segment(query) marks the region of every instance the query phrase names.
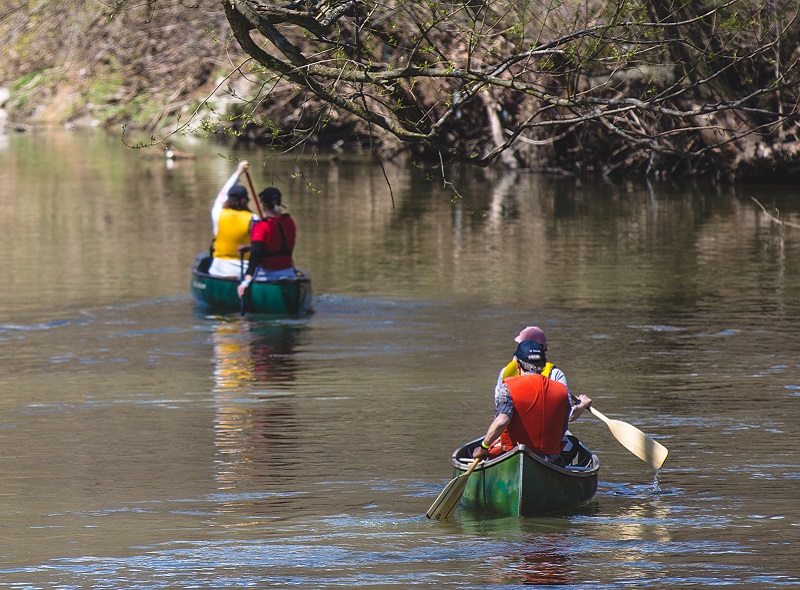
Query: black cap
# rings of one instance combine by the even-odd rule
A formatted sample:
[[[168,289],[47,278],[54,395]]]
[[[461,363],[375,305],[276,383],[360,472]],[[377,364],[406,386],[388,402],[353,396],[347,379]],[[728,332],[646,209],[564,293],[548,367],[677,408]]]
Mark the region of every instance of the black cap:
[[[281,193],[278,188],[272,187],[267,187],[259,193],[259,197],[264,204],[268,206],[280,205],[282,201],[282,197]]]
[[[228,191],[228,197],[231,198],[243,199],[247,199],[248,197],[247,189],[243,186],[238,184],[234,184]]]
[[[529,340],[519,342],[515,354],[516,359],[521,362],[527,364],[538,364],[545,359],[545,353],[543,345],[541,343]]]

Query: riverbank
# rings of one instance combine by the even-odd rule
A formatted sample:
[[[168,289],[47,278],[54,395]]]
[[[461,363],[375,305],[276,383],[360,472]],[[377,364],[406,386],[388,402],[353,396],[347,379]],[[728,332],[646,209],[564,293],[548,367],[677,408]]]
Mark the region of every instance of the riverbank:
[[[78,3],[61,0],[47,3],[43,8],[29,8],[23,2],[10,10],[0,22],[1,55],[0,84],[5,90],[2,106],[7,124],[14,126],[62,125],[69,127],[98,127],[133,130],[157,139],[165,133],[181,129],[191,133],[199,132],[211,113],[228,117],[230,104],[238,100],[239,85],[225,86],[225,80],[244,59],[236,44],[228,42],[229,26],[218,1],[200,0],[192,10],[183,6],[146,3],[117,12],[100,2]]]
[[[721,181],[795,182],[800,175],[800,141],[792,126],[763,114],[764,120],[723,107],[710,114],[704,109],[699,92],[687,92],[682,99],[652,106],[660,117],[629,115],[626,124],[634,124],[635,131],[621,133],[613,107],[677,84],[669,64],[652,71],[641,65],[614,68],[613,75],[575,76],[598,90],[596,100],[611,101],[610,113],[601,119],[590,109],[572,125],[530,95],[518,96],[502,86],[480,93],[455,107],[460,92],[444,85],[436,92],[411,80],[394,100],[372,100],[384,90],[336,89],[339,99],[369,105],[361,110],[405,111],[395,127],[413,139],[408,140],[344,108],[335,108],[312,89],[338,83],[319,81],[309,87],[265,67],[243,52],[219,0],[199,0],[191,4],[76,2],[72,0],[54,0],[36,8],[17,0],[0,19],[0,124],[16,130],[33,126],[100,127],[124,134],[129,144],[166,146],[180,135],[213,135],[258,142],[284,150],[310,146],[345,150],[367,148],[384,161],[407,155],[437,167],[441,159],[539,171],[616,178],[644,177],[667,181],[680,177],[710,178]],[[531,71],[531,78],[547,87],[547,95],[570,95],[563,75],[552,77],[544,71]],[[312,49],[314,41],[297,27],[290,30],[297,48],[316,56],[328,53]],[[261,8],[283,24],[286,9],[264,3]],[[433,120],[441,121],[434,140],[414,141],[426,135]],[[665,123],[668,113],[703,113],[685,116]],[[310,8],[308,14],[293,11],[297,23],[314,15]],[[437,112],[440,108],[452,109],[451,117]],[[528,134],[528,120],[539,128]],[[410,41],[392,47],[415,45]]]

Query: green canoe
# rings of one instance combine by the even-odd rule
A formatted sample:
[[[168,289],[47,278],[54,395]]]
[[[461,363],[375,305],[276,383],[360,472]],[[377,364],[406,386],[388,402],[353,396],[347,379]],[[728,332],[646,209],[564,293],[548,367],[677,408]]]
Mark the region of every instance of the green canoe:
[[[599,459],[574,437],[570,437],[577,449],[577,455],[568,458],[570,464],[565,467],[559,467],[536,455],[524,445],[519,445],[510,451],[478,465],[469,478],[460,503],[468,508],[509,516],[527,516],[551,513],[568,510],[590,502],[595,496],[598,483]],[[483,439],[479,438],[457,449],[452,456],[455,478],[466,472],[472,460],[472,452]]]
[[[312,296],[311,278],[300,270],[298,276],[293,278],[270,281],[254,281],[246,292],[244,299],[244,311],[257,314],[270,314],[292,316],[301,316],[311,312]],[[207,271],[212,258],[205,252],[197,256],[192,270],[191,291],[194,298],[198,303],[216,311],[224,312],[241,311],[242,302],[238,296],[237,287],[241,281],[237,278],[226,278],[209,275]]]

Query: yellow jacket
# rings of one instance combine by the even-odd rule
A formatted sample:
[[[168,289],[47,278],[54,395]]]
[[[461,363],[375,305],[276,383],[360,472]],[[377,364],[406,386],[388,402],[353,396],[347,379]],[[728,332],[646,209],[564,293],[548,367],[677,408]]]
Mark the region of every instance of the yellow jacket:
[[[237,210],[226,208],[220,212],[218,230],[214,240],[214,257],[239,260],[238,247],[242,245],[250,245],[250,223],[253,217],[252,212],[245,210]],[[245,254],[245,260],[249,259],[249,254]]]

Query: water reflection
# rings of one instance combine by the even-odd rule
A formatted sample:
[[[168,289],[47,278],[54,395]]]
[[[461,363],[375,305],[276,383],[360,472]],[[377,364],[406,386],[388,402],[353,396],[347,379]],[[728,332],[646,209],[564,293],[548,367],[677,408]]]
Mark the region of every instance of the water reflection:
[[[581,580],[580,572],[587,558],[601,561],[613,558],[625,578],[633,580],[651,576],[653,564],[676,540],[669,529],[678,517],[652,486],[634,486],[616,485],[590,504],[565,514],[522,518],[495,517],[483,513],[459,509],[452,521],[436,523],[450,535],[466,536],[492,544],[496,556],[491,568],[491,582],[498,585],[534,585],[553,586],[575,584]],[[577,531],[582,531],[582,541],[576,544]]]
[[[288,463],[286,457],[296,437],[300,422],[297,418],[293,388],[299,366],[294,351],[304,329],[304,324],[285,322],[259,322],[236,318],[218,320],[213,336],[215,367],[214,373],[215,383],[215,444],[218,453],[216,478],[222,490],[244,485],[258,474],[262,466],[269,465],[271,477],[276,478],[286,473],[280,468]]]
[[[551,538],[544,538],[526,539],[522,549],[510,557],[506,570],[508,579],[500,580],[504,583],[515,582],[527,585],[564,585],[572,583],[569,553],[571,544],[567,535],[558,535]]]
[[[214,374],[216,391],[223,391],[237,389],[249,384],[262,384],[267,383],[277,386],[287,386],[295,381],[298,365],[294,352],[306,325],[288,320],[264,321],[251,321],[234,317],[221,319],[215,328],[213,339],[215,364]]]
[[[792,447],[800,437],[799,232],[768,225],[749,200],[750,194],[798,219],[796,190],[761,186],[718,194],[691,187],[619,187],[517,172],[504,177],[487,169],[457,178],[464,200],[408,171],[391,169],[396,201],[389,199],[382,170],[362,157],[319,162],[296,178],[294,155],[259,169],[258,185],[274,178],[287,189],[301,232],[298,249],[314,277],[325,307],[308,325],[193,316],[187,281],[191,261],[211,240],[208,206],[232,165],[212,147],[173,168],[100,137],[36,135],[18,138],[0,156],[0,253],[5,281],[0,297],[0,343],[8,362],[1,378],[5,480],[2,493],[6,506],[1,577],[4,587],[250,587],[338,588],[360,586],[483,588],[529,583],[591,587],[797,586],[795,497],[800,470]],[[672,453],[658,481],[595,420],[580,420],[575,432],[604,454],[600,496],[590,511],[552,519],[495,519],[462,511],[454,523],[429,523],[422,515],[449,476],[449,453],[467,434],[485,427],[487,392],[514,328],[541,317],[574,389],[588,392],[609,416],[619,416],[664,441]],[[357,420],[359,443],[340,456],[332,455],[352,434]],[[262,161],[250,148],[237,156]]]
[[[575,546],[572,534],[574,526],[571,516],[587,518],[596,513],[596,505],[590,504],[563,515],[519,518],[515,517],[498,517],[479,512],[460,509],[456,514],[456,518],[446,525],[452,529],[447,532],[463,534],[486,540],[496,547],[494,551],[503,557],[497,557],[492,566],[491,583],[501,585],[517,584],[528,585],[565,585],[574,583],[575,561]]]

